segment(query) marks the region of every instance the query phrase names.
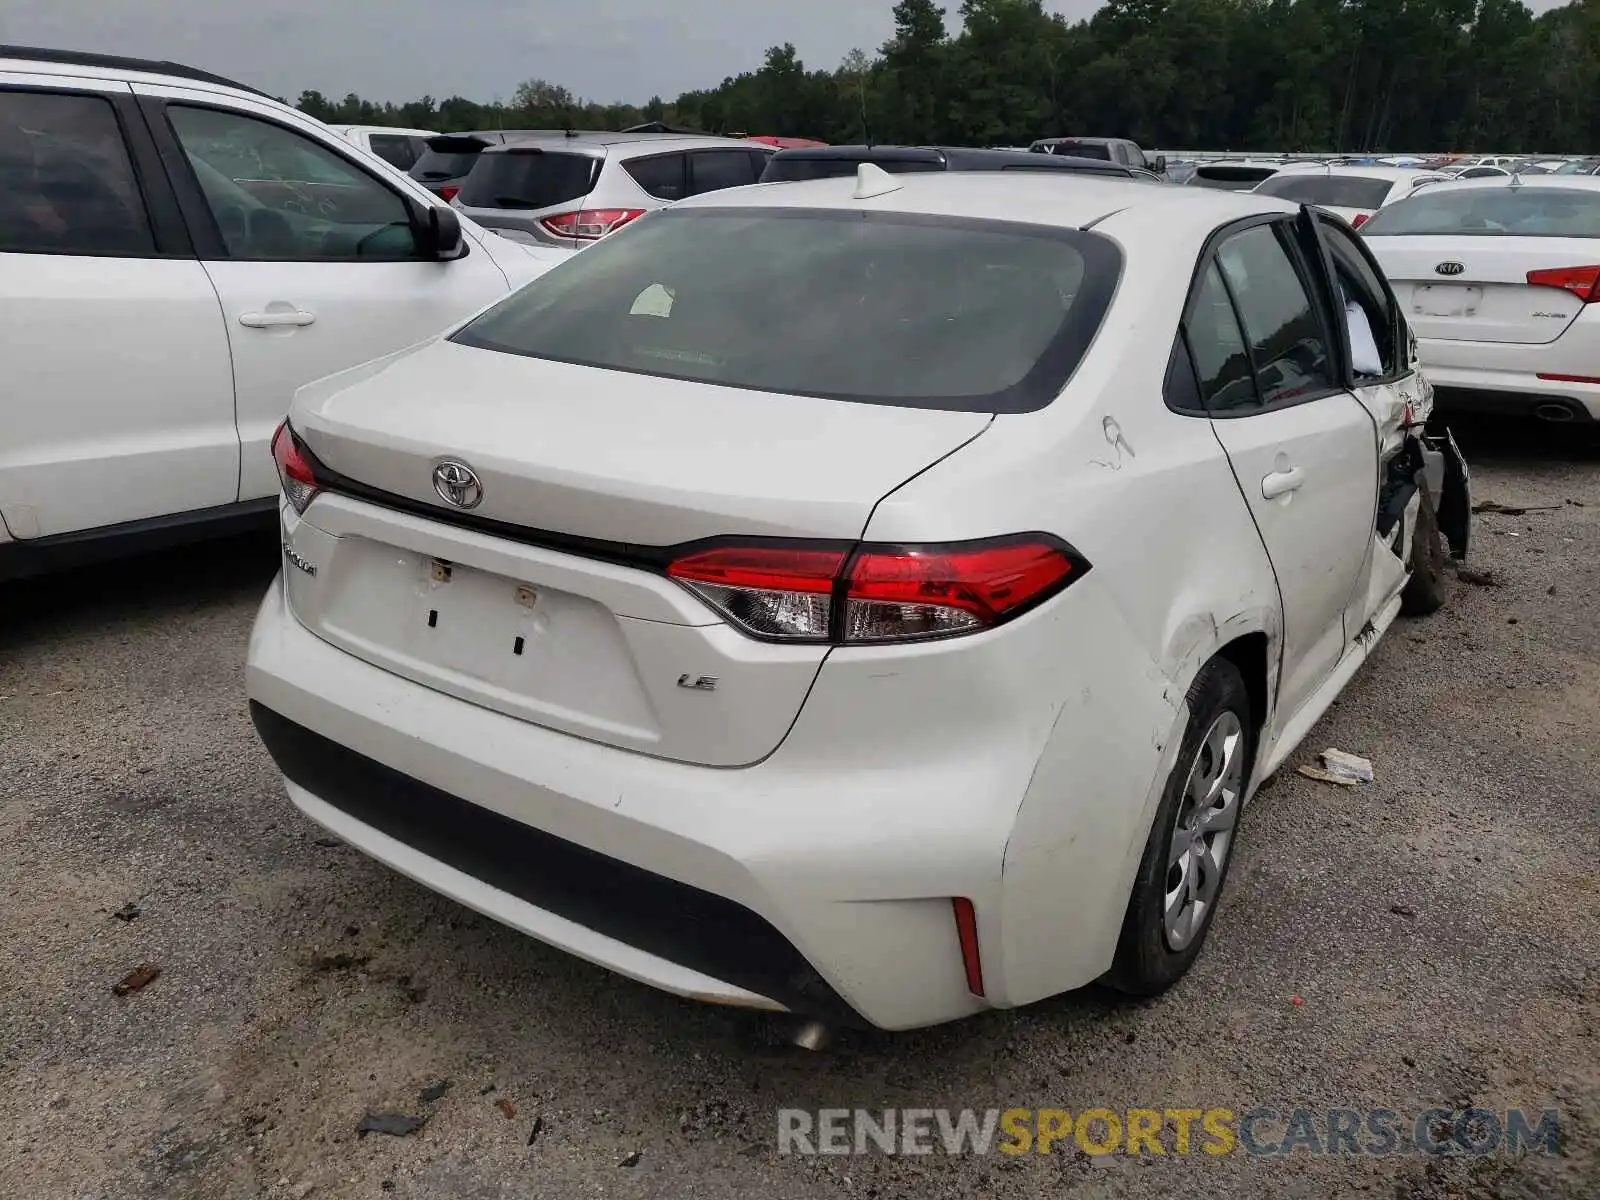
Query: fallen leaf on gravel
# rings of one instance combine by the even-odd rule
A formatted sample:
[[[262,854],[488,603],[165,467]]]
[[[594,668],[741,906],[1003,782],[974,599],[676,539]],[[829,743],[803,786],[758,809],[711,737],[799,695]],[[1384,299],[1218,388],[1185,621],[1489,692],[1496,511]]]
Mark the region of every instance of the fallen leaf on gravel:
[[[420,1092],[419,1099],[421,1103],[430,1103],[435,1102],[442,1098],[451,1086],[451,1080],[446,1079],[437,1082],[426,1087]]]
[[[341,839],[333,837],[323,837],[315,839],[314,844],[320,847],[330,848],[339,846],[343,844]]]
[[[1491,570],[1480,571],[1464,567],[1458,570],[1457,577],[1461,582],[1475,586],[1495,588],[1503,586],[1501,582],[1495,577]]]
[[[1416,911],[1414,907],[1404,904],[1397,903],[1390,906],[1390,912],[1396,915],[1411,918],[1416,917]]]
[[[642,1151],[635,1150],[626,1155],[618,1164],[619,1167],[632,1167],[637,1165],[640,1161],[642,1157]]]
[[[115,918],[126,922],[130,922],[141,915],[142,910],[139,905],[133,902],[128,902],[111,914]]]
[[[397,1137],[406,1136],[414,1132],[425,1124],[426,1118],[390,1112],[369,1112],[362,1118],[357,1130],[358,1136],[362,1137],[375,1132]]]
[[[542,1116],[536,1116],[532,1124],[527,1140],[527,1145],[532,1146],[543,1128],[543,1123]]]
[[[145,963],[133,970],[111,988],[116,996],[126,996],[139,991],[160,976],[162,969],[157,963]]]
[[[516,1114],[516,1109],[514,1104],[509,1098],[503,1097],[495,1102],[495,1105],[506,1119],[510,1120],[515,1118]]]

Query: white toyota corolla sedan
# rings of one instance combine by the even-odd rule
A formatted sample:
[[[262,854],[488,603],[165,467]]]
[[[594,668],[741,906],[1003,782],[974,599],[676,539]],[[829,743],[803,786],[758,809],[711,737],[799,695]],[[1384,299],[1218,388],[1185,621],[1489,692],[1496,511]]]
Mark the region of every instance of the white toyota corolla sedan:
[[[1600,420],[1600,178],[1545,175],[1527,178],[1474,179],[1428,189],[1375,215],[1360,231],[1388,277],[1417,336],[1423,368],[1437,388],[1440,410],[1473,410],[1535,416],[1557,422]]]
[[[915,1027],[1033,1001],[1104,977],[1133,994],[1160,992],[1189,968],[1213,921],[1245,802],[1320,717],[1401,610],[1441,604],[1445,553],[1466,554],[1468,482],[1454,443],[1421,436],[1429,402],[1403,316],[1360,242],[1338,219],[1261,197],[1042,175],[889,175],[865,165],[857,177],[718,192],[649,215],[438,339],[302,389],[274,446],[283,484],[283,570],[263,603],[248,651],[248,694],[256,726],[306,815],[377,859],[480,912],[615,971],[691,998],[888,1028]]]

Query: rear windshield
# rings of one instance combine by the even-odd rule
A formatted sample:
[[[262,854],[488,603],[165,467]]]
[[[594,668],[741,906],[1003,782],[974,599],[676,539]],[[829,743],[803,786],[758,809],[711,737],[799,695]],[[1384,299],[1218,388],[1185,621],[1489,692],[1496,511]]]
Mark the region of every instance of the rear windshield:
[[[951,410],[1018,412],[1044,407],[1062,389],[1093,339],[1110,302],[1121,267],[1121,252],[1106,237],[1078,230],[971,219],[805,209],[665,208],[572,257],[453,335],[461,344],[550,360],[767,392]]]
[[[1466,187],[1440,186],[1385,208],[1362,226],[1361,233],[1366,236],[1441,234],[1483,236],[1536,236],[1600,238],[1600,192],[1585,188],[1527,187]]]
[[[1392,181],[1380,178],[1319,174],[1279,174],[1263,180],[1255,190],[1259,194],[1277,197],[1294,202],[1323,206],[1372,210],[1381,207],[1392,186]]]
[[[461,204],[467,207],[514,209],[543,209],[579,199],[589,194],[603,161],[593,156],[552,151],[521,145],[511,150],[484,154],[474,163],[458,197]]]
[[[426,147],[409,171],[411,177],[423,182],[434,182],[458,178],[465,175],[471,170],[483,147],[463,139],[451,141],[448,149],[435,149],[431,146]]]
[[[1068,139],[1045,144],[1044,148],[1047,153],[1111,161],[1112,157],[1109,145],[1104,143],[1088,142]]]
[[[762,183],[794,181],[851,176],[855,174],[862,162],[869,162],[889,173],[937,172],[945,169],[944,161],[930,160],[880,159],[867,155],[857,158],[838,156],[788,158],[779,154],[768,161],[760,178]]]
[[[1264,167],[1250,167],[1205,166],[1197,168],[1188,185],[1222,190],[1243,191],[1249,190],[1276,173],[1275,169]]]

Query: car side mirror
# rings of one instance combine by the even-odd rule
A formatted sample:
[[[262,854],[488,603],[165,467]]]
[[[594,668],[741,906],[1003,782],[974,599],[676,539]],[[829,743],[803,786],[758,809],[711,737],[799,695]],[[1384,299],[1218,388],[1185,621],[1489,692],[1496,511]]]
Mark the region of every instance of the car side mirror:
[[[453,209],[436,205],[426,205],[418,215],[417,234],[422,257],[438,261],[447,261],[462,257],[465,249],[464,237],[459,216]]]

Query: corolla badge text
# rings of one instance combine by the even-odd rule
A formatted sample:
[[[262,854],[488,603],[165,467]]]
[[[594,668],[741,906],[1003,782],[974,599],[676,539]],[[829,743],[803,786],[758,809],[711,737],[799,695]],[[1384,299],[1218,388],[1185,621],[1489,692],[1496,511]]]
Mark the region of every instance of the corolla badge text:
[[[313,578],[317,573],[317,566],[297,553],[286,538],[282,543],[282,550],[285,557],[290,564]]]
[[[456,508],[465,510],[475,508],[483,499],[483,486],[475,471],[466,463],[452,459],[443,459],[435,465],[432,478],[435,491],[446,503]]]

